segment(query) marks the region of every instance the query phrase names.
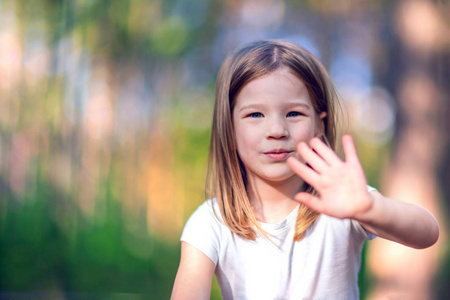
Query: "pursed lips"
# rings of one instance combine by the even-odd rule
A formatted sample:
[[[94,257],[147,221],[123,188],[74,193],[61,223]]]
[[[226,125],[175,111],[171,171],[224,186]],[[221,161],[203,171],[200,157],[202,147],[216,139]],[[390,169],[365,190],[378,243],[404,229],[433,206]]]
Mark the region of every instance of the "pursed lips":
[[[285,159],[294,151],[283,149],[274,149],[263,153],[271,159],[276,161],[280,161]]]

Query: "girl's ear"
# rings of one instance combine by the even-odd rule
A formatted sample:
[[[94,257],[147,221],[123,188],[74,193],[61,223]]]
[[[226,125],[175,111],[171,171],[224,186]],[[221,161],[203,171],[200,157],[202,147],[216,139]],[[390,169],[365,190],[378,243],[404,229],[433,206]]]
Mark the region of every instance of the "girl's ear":
[[[324,135],[325,133],[325,126],[324,119],[326,118],[327,114],[326,112],[321,112],[318,116],[318,118],[316,128],[315,136],[319,137]]]

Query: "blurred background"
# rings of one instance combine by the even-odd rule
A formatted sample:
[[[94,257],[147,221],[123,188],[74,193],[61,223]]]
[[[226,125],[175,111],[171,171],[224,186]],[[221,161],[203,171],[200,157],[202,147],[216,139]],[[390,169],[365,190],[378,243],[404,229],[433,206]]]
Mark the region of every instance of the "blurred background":
[[[203,188],[209,142],[215,79],[219,66],[229,51],[247,42],[259,39],[282,38],[301,44],[319,58],[330,72],[340,94],[344,113],[341,131],[353,133],[370,184],[386,195],[422,205],[434,213],[442,229],[439,243],[426,250],[415,250],[381,240],[369,242],[364,251],[360,283],[362,299],[449,299],[450,259],[447,238],[450,184],[450,1],[257,0],[0,0],[0,299],[168,299],[179,262],[179,238],[186,219],[205,199]],[[219,289],[214,283],[212,299],[220,299]]]

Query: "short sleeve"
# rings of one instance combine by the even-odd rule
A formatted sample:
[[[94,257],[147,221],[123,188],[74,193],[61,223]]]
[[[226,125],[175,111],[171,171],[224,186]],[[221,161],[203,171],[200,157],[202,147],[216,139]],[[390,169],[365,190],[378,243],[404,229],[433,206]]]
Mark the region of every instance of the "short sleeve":
[[[356,231],[364,237],[364,239],[371,240],[376,238],[377,236],[372,233],[368,231],[364,228],[362,226],[359,222],[355,220],[351,220],[352,226]]]
[[[211,200],[207,200],[194,212],[188,220],[185,226],[180,240],[184,242],[188,243],[198,249],[210,258],[216,266],[217,265],[219,254],[221,227],[222,225],[214,213]]]
[[[377,191],[377,189],[371,186],[367,185],[367,188],[368,192]]]
[[[352,219],[353,227],[357,229],[356,230],[360,232],[364,235],[365,239],[371,240],[376,238],[377,236],[363,228],[361,224],[358,222]],[[377,189],[371,186],[367,185],[367,189],[369,193],[373,191],[376,191]]]

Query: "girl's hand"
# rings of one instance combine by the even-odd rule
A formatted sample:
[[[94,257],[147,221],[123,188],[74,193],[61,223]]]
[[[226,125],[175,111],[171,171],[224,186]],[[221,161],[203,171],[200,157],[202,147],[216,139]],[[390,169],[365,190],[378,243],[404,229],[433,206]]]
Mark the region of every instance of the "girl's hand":
[[[346,134],[342,139],[343,147],[345,155],[345,161],[341,160],[334,151],[318,138],[313,138],[310,142],[310,147],[305,143],[299,143],[297,147],[298,152],[305,162],[304,163],[292,157],[287,161],[291,169],[301,177],[305,181],[315,188],[319,195],[315,196],[308,193],[302,192],[295,195],[294,199],[319,213],[323,213],[340,219],[349,218],[360,221],[364,221],[362,217],[372,208],[373,201],[367,190],[367,183],[364,172],[360,163],[352,137]]]
[[[435,243],[439,236],[439,227],[435,219],[428,211],[417,205],[388,198],[375,191],[368,194],[365,176],[357,155],[353,140],[350,136],[346,135],[342,139],[345,156],[345,161],[341,160],[334,152],[319,139],[315,138],[310,141],[311,149],[306,143],[300,143],[297,148],[299,153],[305,162],[304,163],[292,157],[288,159],[289,167],[318,191],[319,197],[303,192],[294,195],[295,200],[318,212],[338,218],[350,218],[356,220],[368,231],[378,236],[412,247],[420,249],[429,247]]]

